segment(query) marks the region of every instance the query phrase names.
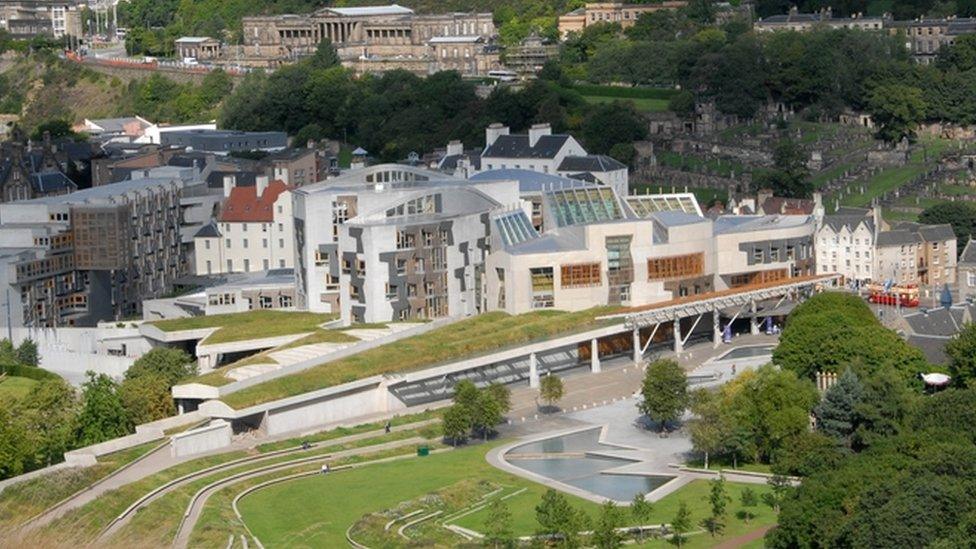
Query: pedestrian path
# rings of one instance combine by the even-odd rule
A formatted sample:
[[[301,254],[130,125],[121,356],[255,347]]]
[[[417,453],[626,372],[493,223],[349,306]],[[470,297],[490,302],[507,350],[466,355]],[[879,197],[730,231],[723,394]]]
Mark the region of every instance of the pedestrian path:
[[[369,328],[354,328],[341,332],[359,341],[337,343],[333,342],[315,343],[270,352],[266,355],[273,361],[243,366],[229,370],[225,374],[228,378],[239,381],[278,370],[284,367],[312,360],[320,359],[325,360],[331,355],[349,348],[385,338],[416,327],[418,323],[392,323],[383,327]]]

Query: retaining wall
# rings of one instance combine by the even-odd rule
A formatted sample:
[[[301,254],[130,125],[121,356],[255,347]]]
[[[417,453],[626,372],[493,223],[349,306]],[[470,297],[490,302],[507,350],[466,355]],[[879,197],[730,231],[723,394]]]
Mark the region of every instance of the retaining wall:
[[[231,442],[232,430],[229,422],[219,419],[206,426],[175,435],[171,439],[171,453],[173,457],[180,457],[199,454],[229,446]]]

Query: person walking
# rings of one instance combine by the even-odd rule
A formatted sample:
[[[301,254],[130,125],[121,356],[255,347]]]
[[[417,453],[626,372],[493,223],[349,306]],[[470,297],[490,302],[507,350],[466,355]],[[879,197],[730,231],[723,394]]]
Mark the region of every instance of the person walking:
[[[736,366],[737,365],[733,364],[731,366],[731,373],[733,377],[736,375]]]

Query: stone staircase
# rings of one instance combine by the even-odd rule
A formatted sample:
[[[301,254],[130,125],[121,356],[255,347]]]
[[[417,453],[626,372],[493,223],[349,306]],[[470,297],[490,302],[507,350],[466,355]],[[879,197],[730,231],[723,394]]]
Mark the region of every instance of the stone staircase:
[[[418,323],[392,323],[382,328],[347,329],[343,333],[360,340],[356,342],[334,343],[316,343],[269,352],[268,356],[276,362],[253,364],[232,369],[224,373],[228,378],[239,381],[263,374],[275,371],[287,366],[315,359],[321,359],[324,363],[331,354],[351,347],[383,338],[416,327]]]

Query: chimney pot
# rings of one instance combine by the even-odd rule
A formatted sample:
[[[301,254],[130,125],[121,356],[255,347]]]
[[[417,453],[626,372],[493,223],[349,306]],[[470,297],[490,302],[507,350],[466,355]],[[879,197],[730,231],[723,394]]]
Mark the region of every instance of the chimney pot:
[[[268,176],[264,175],[260,175],[256,177],[256,195],[259,199],[263,195],[268,186],[269,180]]]

